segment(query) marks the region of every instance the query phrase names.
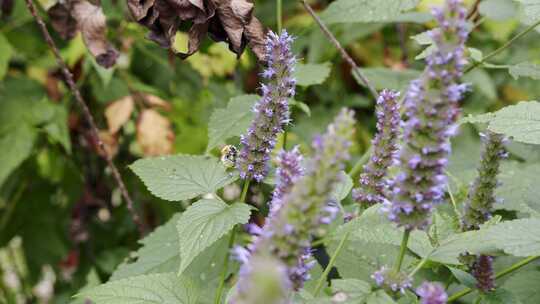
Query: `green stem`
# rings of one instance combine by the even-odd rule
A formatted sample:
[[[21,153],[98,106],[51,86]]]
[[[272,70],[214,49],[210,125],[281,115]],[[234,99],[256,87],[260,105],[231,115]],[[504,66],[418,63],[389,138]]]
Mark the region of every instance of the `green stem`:
[[[499,272],[495,275],[495,279],[498,279],[517,270],[530,263],[538,259],[540,259],[540,256],[533,256],[525,259],[512,265],[506,269],[500,272]],[[456,300],[474,291],[475,290],[471,288],[467,288],[449,297],[448,302],[451,302]]]
[[[425,256],[414,269],[410,273],[408,276],[408,277],[412,278],[425,264],[428,260],[428,256]]]
[[[350,232],[350,231],[345,233],[332,256],[330,260],[323,273],[317,282],[316,286],[313,294],[316,298],[321,289],[324,281],[325,281],[330,271],[334,265],[337,258],[345,243],[349,236]]]
[[[288,149],[286,147],[287,145],[288,133],[286,129],[285,128],[283,135],[283,140],[282,149],[284,150]]]
[[[401,269],[402,264],[405,254],[407,247],[408,242],[411,231],[409,230],[405,230],[403,236],[400,248],[400,251],[396,261],[395,267],[394,268],[396,272],[399,272]]]
[[[355,164],[348,174],[353,180],[356,179],[363,169],[363,166],[368,162],[369,158],[372,154],[373,148],[370,146],[361,157]]]
[[[522,32],[518,34],[511,39],[509,40],[503,45],[494,51],[485,56],[482,60],[475,63],[467,68],[463,73],[467,73],[472,70],[486,62],[489,59],[499,54],[503,51],[507,49],[509,47],[516,41],[531,31],[535,29],[535,27],[540,25],[540,20],[538,20],[538,21],[528,27]]]
[[[276,0],[276,11],[277,25],[277,29],[278,33],[280,33],[282,29],[282,0]]]
[[[226,277],[228,271],[228,267],[230,258],[229,259],[231,249],[234,244],[236,233],[236,226],[234,226],[231,233],[228,244],[228,249],[225,255],[223,263],[223,269],[220,276],[220,282],[216,294],[214,304],[220,304]],[[246,179],[244,183],[240,199],[240,202],[245,202],[250,183],[250,179]]]

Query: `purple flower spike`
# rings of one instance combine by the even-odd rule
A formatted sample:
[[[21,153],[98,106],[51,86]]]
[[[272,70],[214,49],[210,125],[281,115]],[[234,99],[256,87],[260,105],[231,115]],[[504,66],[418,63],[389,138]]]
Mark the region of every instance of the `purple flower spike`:
[[[339,114],[323,136],[316,137],[313,142],[314,154],[307,166],[305,175],[297,179],[289,190],[276,196],[280,199],[280,206],[272,217],[268,218],[261,234],[257,237],[251,247],[251,259],[241,267],[238,285],[238,292],[235,298],[237,303],[256,303],[243,300],[249,295],[249,286],[255,272],[255,266],[250,260],[269,255],[276,258],[286,266],[291,289],[299,290],[308,278],[308,272],[314,264],[307,261],[311,258],[310,248],[312,237],[320,232],[320,226],[322,222],[328,222],[334,215],[337,207],[328,203],[331,199],[332,194],[339,181],[340,173],[349,157],[348,151],[350,147],[353,134],[354,119],[352,111],[344,110]],[[283,161],[279,164],[284,165]]]
[[[472,274],[476,278],[477,282],[477,288],[483,292],[487,292],[492,291],[495,287],[495,279],[493,269],[493,257],[484,255],[480,255],[477,259],[472,268],[473,269]]]
[[[255,105],[253,109],[255,116],[246,134],[241,136],[241,143],[242,147],[237,162],[237,168],[242,179],[254,179],[259,183],[268,175],[268,163],[270,159],[270,154],[276,143],[277,134],[283,132],[284,127],[290,122],[288,100],[295,95],[296,81],[293,76],[296,59],[291,50],[293,38],[285,31],[278,35],[270,31],[267,36],[266,45],[266,69],[261,75],[267,82],[261,85],[262,97]]]
[[[285,194],[288,193],[296,181],[304,174],[304,170],[301,165],[303,158],[299,150],[298,145],[290,151],[282,151],[278,154],[277,158],[276,181],[276,185],[272,196],[272,200],[270,203],[270,209],[269,216],[272,217],[276,214],[281,207],[283,203],[282,199]]]
[[[462,221],[462,228],[464,231],[473,230],[477,230],[481,224],[490,219],[494,204],[498,201],[495,196],[495,191],[499,183],[497,177],[501,160],[507,157],[507,153],[504,148],[505,138],[501,135],[489,131],[485,134],[481,134],[483,145],[483,150],[480,163],[478,170],[478,175],[470,187],[467,199],[465,203],[463,220]]]
[[[416,289],[416,293],[420,298],[420,304],[446,304],[448,299],[448,295],[446,294],[445,290],[442,285],[438,283],[428,282],[423,282],[421,286]]]
[[[426,59],[427,67],[420,78],[412,81],[404,100],[404,114],[403,133],[404,143],[398,153],[397,161],[399,172],[392,182],[392,194],[381,210],[387,213],[389,219],[408,230],[425,229],[429,225],[432,211],[435,205],[442,201],[446,182],[445,170],[450,150],[450,138],[456,134],[457,128],[455,124],[460,112],[458,104],[468,87],[459,83],[466,61],[464,53],[468,32],[466,25],[466,10],[460,0],[447,0],[445,9],[435,9],[433,13],[439,25],[438,29],[432,30],[430,34],[435,43],[436,49]]]
[[[397,142],[399,134],[400,118],[399,108],[397,102],[399,96],[398,92],[387,90],[383,90],[378,97],[376,109],[377,121],[377,132],[372,142],[373,154],[368,163],[364,166],[364,170],[359,179],[360,187],[353,189],[353,197],[355,201],[366,206],[370,206],[384,201],[387,184],[384,179],[387,173],[388,167],[392,164],[397,148]]]

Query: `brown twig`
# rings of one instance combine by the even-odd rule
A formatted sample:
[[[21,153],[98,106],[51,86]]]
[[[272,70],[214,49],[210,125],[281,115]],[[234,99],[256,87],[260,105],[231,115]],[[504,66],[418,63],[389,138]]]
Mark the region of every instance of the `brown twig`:
[[[50,34],[42,18],[37,12],[36,8],[32,0],[26,0],[27,7],[34,18],[40,29],[48,46],[53,53],[58,64],[70,89],[82,111],[83,115],[87,121],[90,127],[92,135],[96,138],[97,143],[103,154],[117,184],[126,203],[127,208],[131,215],[133,220],[137,227],[141,236],[144,235],[144,228],[140,219],[134,208],[134,203],[130,196],[119,172],[117,168],[114,164],[111,156],[107,151],[104,144],[99,135],[99,132],[92,115],[79,90],[75,84],[73,77],[66,64],[62,58],[57,47]]]
[[[326,36],[330,41],[337,48],[341,55],[344,60],[351,66],[353,75],[356,75],[360,80],[368,89],[375,99],[377,99],[378,93],[369,81],[361,71],[353,59],[341,45],[339,41],[335,37],[324,23],[316,14],[311,7],[305,0],[301,0],[304,7],[316,22]]]
[[[472,6],[467,14],[467,19],[471,19],[475,18],[478,11],[479,3],[480,5],[481,0],[476,0]]]

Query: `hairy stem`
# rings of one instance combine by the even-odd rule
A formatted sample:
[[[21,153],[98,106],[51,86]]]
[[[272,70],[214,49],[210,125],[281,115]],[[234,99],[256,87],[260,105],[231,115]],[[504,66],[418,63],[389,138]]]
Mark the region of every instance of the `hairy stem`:
[[[73,76],[69,70],[47,28],[42,18],[37,12],[36,8],[32,0],[25,0],[28,8],[31,14],[37,23],[48,46],[52,52],[61,70],[67,84],[70,90],[82,111],[82,113],[90,127],[91,132],[108,165],[126,203],[127,208],[130,213],[132,218],[138,229],[141,236],[144,235],[145,231],[144,227],[136,211],[135,210],[133,201],[130,196],[119,172],[112,159],[112,157],[107,151],[104,144],[99,135],[99,132],[94,119],[87,105],[74,81]]]
[[[533,256],[522,260],[499,272],[495,275],[495,279],[498,279],[511,273],[540,258],[540,256]],[[448,302],[452,302],[464,296],[469,294],[475,290],[471,288],[467,288],[449,297]]]
[[[344,60],[349,64],[352,69],[352,74],[356,77],[367,87],[374,99],[377,99],[378,94],[374,87],[360,70],[356,63],[343,47],[342,47],[340,43],[320,18],[316,14],[311,7],[305,0],[301,0],[304,7],[311,16],[315,21],[332,44],[337,48],[341,55]]]
[[[230,252],[235,240],[236,234],[236,226],[234,226],[231,232],[229,239],[228,245],[228,249],[225,255],[223,263],[223,267],[222,271],[220,275],[220,280],[218,288],[216,292],[214,303],[216,304],[220,304],[222,296],[229,264],[230,256]],[[251,180],[249,179],[245,179],[240,199],[240,202],[244,203],[246,199],[249,187]]]
[[[407,250],[407,246],[411,230],[406,229],[404,232],[400,248],[400,251],[396,261],[395,266],[394,268],[396,272],[400,272],[402,264],[405,254]]]
[[[313,293],[314,297],[316,297],[320,291],[322,287],[323,283],[326,279],[329,273],[334,265],[337,258],[345,243],[349,236],[350,232],[351,231],[349,231],[345,233],[332,256],[331,257],[328,264],[320,278],[318,280]]]
[[[507,49],[509,47],[516,41],[527,34],[538,26],[540,25],[540,20],[529,26],[522,32],[521,32],[509,40],[503,45],[497,49],[490,53],[484,57],[480,61],[476,62],[467,68],[464,72],[465,73],[469,72],[479,66],[486,62],[489,59],[499,54],[503,51]]]

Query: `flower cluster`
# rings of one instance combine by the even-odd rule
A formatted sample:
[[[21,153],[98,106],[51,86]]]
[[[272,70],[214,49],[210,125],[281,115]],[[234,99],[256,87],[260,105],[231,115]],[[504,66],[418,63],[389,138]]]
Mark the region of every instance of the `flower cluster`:
[[[430,221],[430,215],[434,205],[442,201],[446,179],[444,172],[447,165],[450,148],[449,140],[457,131],[456,121],[459,115],[459,102],[468,86],[458,83],[466,61],[464,53],[468,32],[466,24],[466,10],[459,0],[447,0],[445,9],[434,9],[433,13],[440,27],[431,31],[430,35],[436,48],[426,59],[427,66],[420,78],[412,81],[404,100],[405,115],[403,137],[404,143],[399,152],[397,160],[399,171],[391,185],[392,191],[391,199],[383,204],[382,210],[387,213],[390,220],[407,229],[425,229]]]
[[[306,278],[308,270],[312,265],[305,263],[305,257],[309,252],[312,235],[318,231],[321,223],[327,221],[321,219],[329,216],[329,213],[333,213],[335,206],[328,206],[333,190],[339,181],[340,173],[344,166],[343,162],[349,158],[348,152],[353,134],[354,119],[351,111],[343,110],[329,127],[324,135],[316,137],[313,142],[314,154],[306,168],[306,174],[297,180],[290,190],[281,197],[280,207],[274,216],[268,218],[268,222],[261,230],[258,236],[249,248],[251,253],[241,268],[238,286],[238,293],[235,298],[236,303],[246,303],[245,298],[249,291],[249,286],[254,270],[252,259],[262,256],[269,255],[277,258],[286,267],[290,286],[294,289],[299,289]]]
[[[493,290],[495,286],[495,281],[493,269],[493,257],[484,255],[479,255],[476,260],[472,267],[472,275],[476,278],[477,282],[476,287],[480,290],[484,292],[488,292]]]
[[[282,206],[282,199],[285,194],[288,193],[296,181],[304,174],[304,170],[302,166],[302,162],[303,158],[299,150],[298,145],[290,151],[280,151],[277,156],[276,185],[272,195],[272,200],[269,207],[270,211],[269,216],[273,217]]]
[[[446,304],[448,299],[448,295],[447,295],[443,286],[438,283],[424,282],[421,286],[416,289],[416,293],[420,298],[420,304]]]
[[[481,136],[483,143],[483,150],[477,176],[470,188],[464,209],[464,213],[462,221],[462,229],[465,231],[478,229],[478,227],[490,218],[493,207],[497,200],[495,197],[495,190],[499,183],[497,179],[501,160],[507,157],[507,153],[504,148],[505,138],[501,135],[489,131]]]
[[[384,202],[387,184],[384,178],[387,174],[388,168],[393,162],[394,155],[397,150],[397,142],[399,134],[400,116],[397,100],[399,93],[388,90],[383,90],[380,94],[377,100],[376,112],[377,118],[377,132],[372,142],[373,153],[368,163],[364,166],[364,170],[359,179],[360,187],[353,189],[353,198],[359,203],[368,206]]]
[[[266,79],[267,83],[261,85],[262,97],[255,105],[253,109],[255,116],[246,134],[241,136],[241,143],[242,147],[237,162],[237,167],[243,180],[252,178],[259,182],[263,180],[268,172],[268,165],[270,158],[270,154],[276,143],[277,134],[283,131],[284,126],[289,123],[289,112],[288,99],[294,96],[296,81],[293,76],[296,59],[291,50],[293,38],[284,30],[280,36],[269,31],[266,46],[266,68],[262,73],[262,77]]]
[[[398,292],[404,294],[406,289],[410,288],[412,285],[412,280],[409,276],[402,272],[398,272],[390,268],[383,266],[378,270],[373,273],[371,277],[375,280],[377,286],[381,287],[388,291],[393,293]]]

